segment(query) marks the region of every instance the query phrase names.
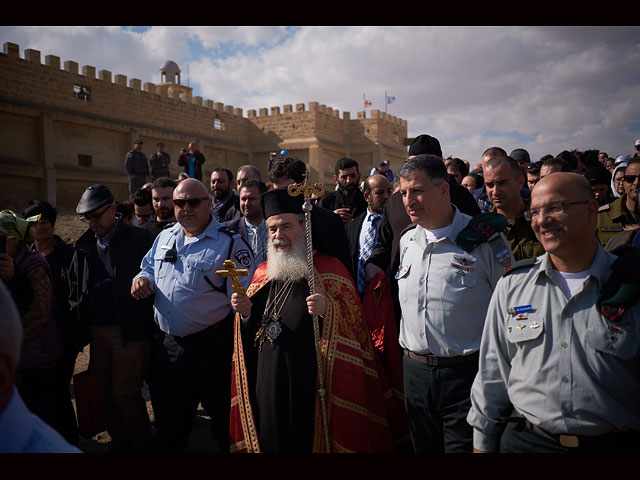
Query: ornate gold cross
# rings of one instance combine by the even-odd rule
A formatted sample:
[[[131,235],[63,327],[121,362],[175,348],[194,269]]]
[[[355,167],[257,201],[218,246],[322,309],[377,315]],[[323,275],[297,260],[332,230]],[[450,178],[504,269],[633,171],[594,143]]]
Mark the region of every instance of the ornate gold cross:
[[[248,269],[236,269],[236,264],[231,260],[225,260],[222,265],[226,268],[223,270],[217,270],[216,274],[221,277],[230,277],[232,281],[232,287],[235,293],[245,293],[244,289],[239,282],[238,276],[248,276]]]
[[[289,195],[293,196],[297,196],[303,194],[305,201],[309,201],[312,194],[319,196],[323,196],[325,189],[323,185],[319,183],[313,184],[308,184],[308,172],[305,172],[304,177],[304,182],[297,184],[292,184],[288,186],[288,191]]]

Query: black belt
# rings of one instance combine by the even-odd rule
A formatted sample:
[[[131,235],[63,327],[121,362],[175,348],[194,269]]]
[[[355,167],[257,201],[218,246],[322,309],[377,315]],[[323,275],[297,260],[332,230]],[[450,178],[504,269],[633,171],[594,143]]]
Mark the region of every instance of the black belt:
[[[617,437],[628,435],[635,437],[638,435],[638,432],[628,431],[619,431],[594,436],[582,435],[558,434],[551,433],[534,424],[515,411],[516,418],[511,420],[521,421],[528,429],[545,438],[553,441],[566,448],[577,448],[583,445],[606,445]]]
[[[419,354],[411,351],[405,348],[403,353],[410,358],[427,365],[434,366],[468,363],[472,363],[473,362],[478,363],[479,357],[479,353],[477,352],[467,355],[447,357],[440,357],[428,354]]]

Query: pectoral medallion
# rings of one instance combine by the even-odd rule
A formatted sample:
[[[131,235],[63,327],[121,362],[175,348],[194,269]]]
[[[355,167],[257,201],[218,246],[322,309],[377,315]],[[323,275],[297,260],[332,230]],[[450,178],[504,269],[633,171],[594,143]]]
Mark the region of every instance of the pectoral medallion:
[[[272,349],[275,349],[275,342],[277,338],[282,331],[282,328],[279,316],[271,316],[263,315],[261,325],[256,334],[254,345],[258,346],[258,350],[261,351],[263,343],[268,340]]]

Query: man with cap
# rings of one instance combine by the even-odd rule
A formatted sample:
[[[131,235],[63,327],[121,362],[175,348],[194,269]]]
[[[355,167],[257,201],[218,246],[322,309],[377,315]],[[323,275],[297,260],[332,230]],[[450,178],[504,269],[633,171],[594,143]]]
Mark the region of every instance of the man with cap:
[[[485,322],[480,351],[480,368],[471,391],[472,407],[467,418],[474,431],[474,450],[483,452],[538,453],[561,452],[587,453],[639,451],[640,446],[640,375],[638,367],[640,328],[640,295],[637,281],[638,257],[619,258],[603,251],[593,233],[598,215],[598,205],[588,181],[582,176],[571,172],[559,172],[544,178],[535,186],[527,215],[538,238],[546,250],[546,254],[517,265],[500,279],[492,296]]]
[[[125,160],[125,168],[129,178],[129,187],[130,199],[133,199],[134,194],[147,182],[147,177],[149,174],[149,167],[146,156],[142,151],[143,141],[138,139],[134,144],[134,148],[127,153]]]
[[[623,196],[617,198],[612,202],[600,207],[598,215],[596,229],[598,238],[603,248],[611,238],[616,234],[628,228],[640,223],[640,215],[638,207],[638,190],[640,186],[640,159],[636,158],[630,161],[627,165],[623,179],[623,184],[625,192]]]
[[[246,270],[246,275],[238,278],[240,285],[246,289],[255,268],[253,255],[249,246],[240,235],[221,225],[211,214],[211,200],[205,185],[196,178],[181,181],[172,193],[177,224],[160,232],[153,245],[141,262],[142,269],[130,285],[130,295],[141,303],[152,299],[155,319],[160,334],[156,338],[153,348],[161,352],[154,356],[152,382],[154,391],[153,404],[156,421],[156,447],[159,451],[183,452],[188,445],[198,404],[201,403],[212,421],[211,428],[217,451],[223,453],[229,451],[229,424],[231,361],[233,345],[233,312],[230,307],[233,279],[216,274],[226,269],[224,262],[229,259],[240,269]]]
[[[600,207],[608,203],[613,200],[612,195],[609,190],[612,178],[612,175],[600,162],[592,165],[587,165],[584,167],[583,174],[587,179],[591,185],[596,200],[597,200]]]
[[[170,177],[170,173],[169,166],[171,159],[169,154],[165,152],[165,146],[163,142],[157,142],[157,151],[152,154],[149,159],[149,163],[151,167],[151,180],[152,182],[161,177]]]
[[[633,157],[636,158],[640,156],[640,139],[639,139],[635,141],[634,152],[634,153]]]
[[[393,449],[385,402],[385,379],[377,361],[362,313],[361,302],[350,275],[336,258],[313,248],[315,294],[310,292],[302,197],[290,195],[287,189],[279,188],[264,193],[260,198],[268,230],[268,260],[259,266],[246,293],[233,293],[232,306],[236,309],[232,384],[231,439],[232,451],[275,453],[389,452]],[[315,349],[321,345],[323,353],[319,368]],[[318,321],[318,340],[314,336],[314,320]]]
[[[462,213],[451,203],[446,169],[440,157],[432,155],[419,155],[408,160],[398,173],[402,198],[413,225],[405,230],[400,239],[400,261],[396,276],[401,314],[399,342],[404,351],[403,366],[405,402],[413,446],[416,453],[472,452],[472,430],[465,420],[470,406],[469,391],[478,367],[478,354],[485,315],[491,295],[498,280],[514,261],[509,243],[501,232],[506,224],[504,216],[488,212],[474,218]]]
[[[387,160],[385,160],[380,162],[377,168],[372,168],[370,174],[370,175],[380,174],[386,177],[389,181],[389,182],[393,183],[394,178],[394,174],[390,168],[390,162]]]
[[[517,163],[523,175],[526,180],[527,174],[527,168],[530,162],[530,156],[527,150],[521,148],[517,148],[512,151],[509,155],[509,157],[513,158]],[[524,188],[528,188],[528,186],[525,182]]]
[[[86,188],[75,210],[89,227],[74,244],[74,254],[69,271],[70,289],[69,301],[73,314],[84,328],[84,343],[90,342],[92,367],[96,373],[107,430],[112,440],[111,448],[115,451],[147,451],[151,448],[152,434],[145,401],[142,395],[143,377],[148,361],[153,333],[153,314],[151,301],[136,302],[130,295],[130,284],[140,270],[140,263],[152,245],[153,239],[149,232],[139,227],[123,223],[118,215],[111,190],[103,185],[97,184]]]

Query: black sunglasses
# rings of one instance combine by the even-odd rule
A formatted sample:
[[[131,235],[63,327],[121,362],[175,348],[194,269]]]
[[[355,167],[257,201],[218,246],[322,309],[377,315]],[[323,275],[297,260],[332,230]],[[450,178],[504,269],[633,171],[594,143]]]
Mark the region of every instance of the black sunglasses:
[[[624,182],[629,183],[634,183],[635,181],[638,177],[638,175],[627,175],[625,174],[623,178]]]
[[[204,197],[202,198],[180,199],[173,199],[173,203],[176,207],[181,208],[185,208],[183,207],[187,204],[192,208],[197,208],[200,204],[202,201],[207,200],[210,198],[208,197]]]

